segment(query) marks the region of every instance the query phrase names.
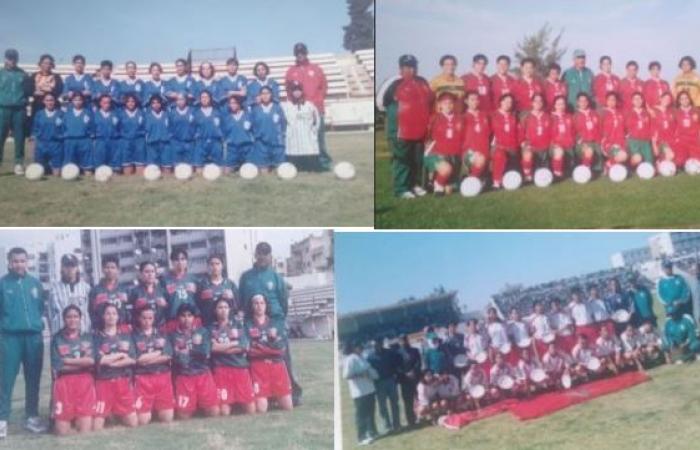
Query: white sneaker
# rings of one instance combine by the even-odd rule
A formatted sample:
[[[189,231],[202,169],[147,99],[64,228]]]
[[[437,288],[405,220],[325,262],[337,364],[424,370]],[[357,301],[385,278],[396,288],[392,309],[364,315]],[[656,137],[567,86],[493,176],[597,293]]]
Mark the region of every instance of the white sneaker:
[[[427,191],[421,187],[419,186],[415,186],[413,189],[413,193],[417,196],[421,197],[426,195],[427,193]]]
[[[406,191],[402,193],[399,198],[406,199],[412,199],[416,198],[416,195],[413,193],[409,191]]]
[[[7,437],[7,421],[3,421],[5,420],[1,421],[0,422],[0,439],[3,439]]]
[[[20,176],[24,175],[24,169],[23,165],[19,164],[16,164],[14,167],[14,174]]]
[[[42,433],[46,432],[48,428],[46,424],[40,417],[36,416],[37,417],[30,417],[26,419],[25,425],[25,429],[33,433]]]

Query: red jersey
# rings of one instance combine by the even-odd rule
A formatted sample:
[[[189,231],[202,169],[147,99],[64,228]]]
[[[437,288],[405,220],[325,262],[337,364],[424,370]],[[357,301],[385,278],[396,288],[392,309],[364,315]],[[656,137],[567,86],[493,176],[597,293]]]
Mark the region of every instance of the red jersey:
[[[630,80],[629,78],[625,78],[620,81],[620,86],[619,91],[622,102],[621,108],[626,111],[632,108],[632,104],[631,101],[632,97],[635,92],[643,93],[644,89],[644,83],[641,79],[637,78]]]
[[[518,136],[518,130],[516,118],[512,112],[507,113],[497,110],[491,115],[491,124],[494,137],[494,143],[497,147],[510,150],[514,150],[519,147]]]
[[[481,111],[490,112],[493,108],[491,100],[491,83],[487,75],[482,74],[480,75],[472,72],[462,76],[461,78],[464,83],[465,92],[474,91],[478,93],[479,99],[479,110]]]
[[[300,83],[304,93],[304,97],[309,101],[314,104],[322,115],[324,112],[324,102],[327,92],[328,86],[325,74],[323,70],[319,65],[308,62],[294,65],[287,70],[285,77],[285,83],[288,88],[294,80]]]
[[[514,93],[516,100],[516,110],[521,111],[529,111],[532,107],[532,96],[537,93],[543,94],[543,89],[542,85],[538,80],[534,78],[528,81],[523,78],[521,78],[516,81],[514,89]]]
[[[607,74],[602,72],[594,77],[593,84],[593,92],[595,101],[598,107],[606,107],[606,95],[610,92],[620,93],[620,78],[613,74]]]
[[[507,94],[514,94],[516,79],[508,74],[502,76],[498,73],[491,76],[491,81],[492,103],[494,111],[498,109],[500,96]]]
[[[395,98],[398,103],[398,138],[404,140],[411,140],[416,141],[423,140],[426,135],[431,112],[432,92],[429,85],[423,78],[416,77],[401,80],[395,91]]]
[[[591,109],[584,111],[578,110],[574,116],[574,124],[578,140],[582,142],[590,142],[601,143],[601,130],[600,119],[597,113]]]
[[[551,133],[551,145],[558,146],[564,149],[569,149],[573,147],[575,142],[575,137],[574,124],[572,116],[565,112],[561,114],[555,113],[553,112],[550,117],[551,121],[550,131]]]
[[[652,122],[652,138],[658,143],[672,144],[674,142],[676,130],[676,119],[674,111],[670,108],[663,112],[660,108],[655,108],[655,115],[651,118]]]
[[[490,125],[486,114],[478,111],[475,113],[468,111],[464,114],[464,133],[463,150],[474,150],[488,156],[490,142],[489,142],[491,131]]]
[[[535,150],[545,150],[549,149],[551,138],[551,128],[552,122],[549,114],[542,112],[539,116],[534,114],[533,112],[529,112],[524,118],[521,124],[521,140],[527,143]]]
[[[461,154],[464,130],[464,122],[462,116],[454,113],[449,116],[443,113],[436,113],[432,118],[430,130],[430,136],[435,143],[432,152],[439,155],[448,156],[457,156]]]
[[[643,89],[644,96],[647,106],[654,107],[658,105],[660,101],[661,96],[666,93],[670,93],[671,91],[669,83],[664,80],[660,79],[650,78],[644,82]]]
[[[679,107],[675,112],[676,124],[677,124],[676,131],[676,138],[677,140],[689,143],[697,144],[700,139],[700,118],[697,111],[693,108],[686,111]]]
[[[618,109],[611,109],[606,107],[602,112],[602,138],[601,142],[603,150],[607,152],[614,146],[622,148],[626,148],[625,121],[624,114]]]
[[[543,82],[544,87],[546,103],[545,108],[550,111],[553,109],[554,103],[554,99],[559,96],[564,96],[566,102],[567,90],[567,84],[560,80],[553,81],[548,78]]]
[[[625,124],[628,135],[631,139],[646,140],[651,140],[651,123],[650,116],[646,109],[636,110],[633,109],[626,112],[625,120]]]

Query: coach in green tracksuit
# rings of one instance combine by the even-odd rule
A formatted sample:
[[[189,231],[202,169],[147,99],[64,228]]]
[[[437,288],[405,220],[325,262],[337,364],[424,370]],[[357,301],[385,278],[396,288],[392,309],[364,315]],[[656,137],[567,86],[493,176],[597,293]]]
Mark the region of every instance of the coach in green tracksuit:
[[[2,157],[5,143],[11,129],[14,137],[15,159],[14,173],[21,176],[24,171],[22,164],[24,159],[25,137],[26,108],[28,97],[31,93],[31,84],[29,76],[17,66],[19,56],[17,51],[9,48],[5,53],[5,66],[0,71],[0,165],[2,161]]]
[[[574,65],[566,70],[562,76],[562,80],[567,84],[567,104],[574,110],[576,110],[577,97],[581,92],[588,94],[589,98],[592,98],[592,86],[594,75],[592,71],[586,67],[586,56],[585,51],[578,49],[574,51]]]
[[[10,415],[13,389],[21,364],[25,379],[25,412],[27,420],[25,427],[34,432],[46,431],[39,417],[38,412],[40,380],[42,369],[44,344],[42,334],[43,329],[44,291],[40,281],[27,273],[27,252],[21,248],[12,248],[8,254],[9,273],[0,279],[0,438],[5,437],[7,430],[7,421]]]
[[[692,309],[691,295],[689,287],[685,280],[682,276],[673,273],[673,265],[671,261],[666,260],[662,262],[662,266],[664,273],[657,283],[657,293],[660,301],[663,305],[667,314],[677,311],[682,314],[688,314],[692,317],[693,312]]]

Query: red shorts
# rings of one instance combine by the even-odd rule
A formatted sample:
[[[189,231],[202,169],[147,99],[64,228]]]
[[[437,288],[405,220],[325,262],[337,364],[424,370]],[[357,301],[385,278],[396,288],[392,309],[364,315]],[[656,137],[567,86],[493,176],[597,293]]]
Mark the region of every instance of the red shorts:
[[[96,397],[95,417],[105,418],[113,414],[117,416],[125,416],[135,411],[134,403],[135,403],[134,395],[129,377],[120,377],[112,379],[99,379],[95,381]]]
[[[174,408],[174,397],[171,373],[167,372],[135,375],[134,380],[134,394],[136,398],[135,404],[136,408],[139,413],[147,413],[153,411],[169,410]]]
[[[65,374],[61,375],[55,380],[53,388],[53,406],[52,411],[54,419],[60,421],[71,421],[76,418],[83,417],[92,417],[95,413],[95,407],[96,397],[94,377],[89,373],[79,373],[75,374]]]
[[[291,394],[291,384],[285,363],[282,361],[258,360],[252,360],[250,366],[250,371],[253,383],[253,386],[256,398],[279,398]]]
[[[206,372],[198,375],[179,375],[175,378],[176,410],[184,412],[193,412],[200,408],[211,408],[219,405],[216,386],[210,372]]]
[[[253,385],[249,370],[248,368],[228,367],[222,366],[213,368],[213,376],[217,389],[219,400],[221,404],[236,404],[234,403],[245,404],[252,403],[255,398],[253,390]]]

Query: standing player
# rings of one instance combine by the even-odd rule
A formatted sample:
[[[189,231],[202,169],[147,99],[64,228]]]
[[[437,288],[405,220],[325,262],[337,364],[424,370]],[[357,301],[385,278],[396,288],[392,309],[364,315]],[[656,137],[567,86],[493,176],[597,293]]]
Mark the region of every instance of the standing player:
[[[219,86],[219,98],[216,99],[219,108],[225,111],[227,109],[230,97],[234,95],[242,109],[244,107],[247,94],[247,81],[246,77],[238,73],[239,63],[236,57],[228,59],[226,62],[227,74],[218,80]]]
[[[168,303],[166,299],[166,290],[158,283],[155,264],[149,261],[144,261],[139,266],[140,277],[137,284],[129,293],[128,301],[131,308],[133,317],[132,321],[134,326],[136,325],[135,321],[138,310],[146,306],[148,306],[155,311],[155,322],[154,326],[161,331],[165,330],[166,319],[168,312]]]
[[[455,75],[457,66],[457,57],[448,54],[441,57],[439,62],[442,72],[430,81],[430,88],[433,92],[433,96],[436,98],[443,92],[451,92],[456,98],[456,109],[459,113],[463,108],[463,102],[465,99],[465,94],[464,81]],[[437,103],[434,108],[437,110]]]
[[[673,98],[671,92],[665,92],[661,96],[658,104],[655,106],[651,115],[652,137],[652,147],[654,153],[659,161],[672,161],[679,167],[683,166],[687,156],[678,150],[675,144],[675,137],[677,125],[675,113],[673,109]]]
[[[529,322],[534,342],[534,347],[535,353],[538,358],[542,357],[546,351],[549,338],[555,332],[549,317],[544,312],[544,304],[539,300],[534,303],[534,309],[533,313],[529,318]]]
[[[515,167],[520,166],[518,149],[519,145],[517,120],[513,112],[514,98],[511,94],[505,94],[499,99],[498,108],[492,115],[491,120],[493,135],[491,154],[493,162],[492,167],[493,189],[500,189],[504,173],[508,166]]]
[[[645,105],[643,94],[636,92],[631,95],[632,108],[626,111],[625,123],[627,132],[627,142],[630,153],[630,162],[633,168],[643,161],[653,163],[654,156],[652,152],[651,137],[652,139],[651,119]]]
[[[643,93],[644,86],[644,82],[638,78],[638,65],[636,61],[632,60],[626,64],[626,76],[620,81],[620,93],[622,105],[621,106],[624,112],[628,112],[632,107],[632,96],[636,93]]]
[[[594,324],[594,319],[588,304],[582,300],[582,293],[580,287],[574,287],[571,291],[571,301],[568,306],[575,328],[576,335],[585,335],[589,340],[594,342],[598,336],[598,331]]]
[[[213,163],[219,166],[223,165],[223,153],[221,123],[221,118],[219,112],[214,108],[213,101],[214,94],[206,89],[201,91],[198,97],[198,103],[200,107],[195,109],[194,113],[195,137],[193,164],[198,173],[202,173],[202,169],[205,164]],[[202,88],[202,86],[198,86],[197,90]]]
[[[577,110],[574,116],[574,124],[577,137],[576,152],[580,164],[600,172],[601,164],[601,149],[600,145],[602,137],[601,132],[600,118],[596,112],[592,109],[589,95],[582,92],[577,96]]]
[[[606,108],[608,95],[612,93],[618,94],[618,99],[619,97],[620,80],[618,76],[612,73],[612,62],[611,57],[606,55],[600,58],[600,73],[596,75],[593,81],[593,92],[597,108]]]
[[[218,83],[215,79],[215,68],[211,62],[206,61],[201,63],[199,69],[199,80],[195,81],[192,91],[195,106],[201,106],[201,94],[206,91],[210,94],[210,106],[215,106],[215,102],[219,97],[219,92]]]
[[[647,106],[651,110],[652,114],[655,111],[651,108],[654,108],[659,105],[661,97],[665,94],[671,92],[669,83],[660,78],[661,64],[657,61],[652,61],[648,67],[650,76],[651,77],[644,82],[643,93]]]
[[[30,79],[24,70],[18,67],[19,53],[13,49],[8,49],[5,53],[5,63],[0,72],[0,149],[4,149],[5,143],[11,129],[13,134],[15,153],[15,162],[14,171],[15,175],[24,175],[23,162],[24,158],[26,109],[28,98],[32,93]]]
[[[216,386],[222,415],[229,415],[232,411],[232,407],[238,404],[242,406],[247,414],[253,414],[256,410],[255,396],[248,362],[249,340],[243,322],[234,318],[235,313],[231,308],[226,298],[220,297],[213,302],[215,316],[215,320],[209,327],[212,345],[212,354],[213,376]]]
[[[128,61],[125,65],[125,69],[127,76],[127,78],[119,83],[119,92],[121,97],[119,99],[115,99],[122,105],[125,101],[126,94],[134,95],[140,104],[141,104],[146,97],[142,97],[144,89],[144,84],[142,80],[136,77],[137,71],[137,67],[136,63],[132,61]]]
[[[77,164],[82,170],[90,170],[92,167],[93,144],[92,139],[94,135],[94,121],[92,113],[84,106],[84,99],[82,93],[77,92],[73,94],[71,102],[72,106],[68,108],[64,115],[64,165],[70,163]]]
[[[176,60],[176,75],[167,82],[166,87],[166,97],[170,104],[174,104],[177,99],[178,94],[185,95],[189,104],[194,100],[192,92],[193,92],[195,81],[189,72],[189,68],[186,60],[181,58]]]
[[[681,159],[686,158],[700,159],[700,116],[697,111],[691,97],[690,93],[686,91],[682,91],[677,95],[675,115],[677,125],[675,136],[675,152]]]
[[[132,367],[135,363],[135,350],[130,334],[118,332],[118,312],[116,306],[108,304],[104,307],[98,330],[94,335],[96,370],[95,368],[96,380],[96,401],[94,425],[95,431],[103,430],[105,419],[113,415],[118,417],[123,424],[129,427],[135,427],[139,424],[134,407],[134,395],[131,384]]]
[[[134,173],[134,169],[137,161],[144,161],[145,157],[144,124],[144,115],[148,113],[138,108],[139,104],[136,96],[128,93],[125,97],[125,108],[121,111],[120,118],[121,154],[123,173],[129,175]],[[135,167],[142,170],[143,165]]]
[[[228,304],[231,315],[231,318],[236,317],[242,320],[244,313],[240,303],[238,290],[234,282],[224,276],[224,260],[222,255],[217,254],[213,254],[208,257],[208,265],[209,271],[208,275],[200,279],[197,289],[197,297],[196,304],[201,314],[202,322],[204,326],[208,326],[212,324],[216,321],[216,313],[215,309],[216,305],[220,299],[225,300]]]
[[[99,106],[99,102],[103,95],[109,96],[114,104],[118,105],[121,100],[120,87],[119,82],[111,78],[113,67],[113,63],[108,60],[104,60],[100,63],[99,76],[94,82],[92,88],[93,100],[95,100],[95,110]]]
[[[252,121],[249,113],[245,111],[239,97],[232,95],[228,100],[227,108],[222,115],[222,130],[226,144],[226,157],[225,162],[226,168],[226,172],[237,171],[248,159],[254,145],[252,131]]]
[[[487,75],[485,74],[488,63],[488,58],[482,54],[478,54],[473,57],[473,67],[471,72],[464,75],[461,78],[464,84],[464,92],[474,91],[478,93],[479,99],[479,110],[487,113],[493,110],[491,102],[491,84]]]
[[[679,66],[681,72],[673,81],[673,95],[677,98],[680,92],[684,91],[689,93],[692,103],[696,105],[700,105],[700,77],[696,72],[696,61],[690,56],[685,56],[680,59]]]
[[[161,64],[156,62],[152,62],[149,67],[149,71],[151,78],[144,83],[140,97],[137,97],[140,105],[143,105],[144,109],[147,109],[147,102],[153,95],[157,95],[163,99],[166,99],[167,83],[162,80],[161,77],[163,70]]]
[[[553,330],[556,332],[556,342],[557,346],[567,353],[570,353],[576,342],[574,331],[574,325],[573,320],[568,310],[562,308],[560,300],[557,298],[553,298],[550,302],[550,309],[549,320]]]
[[[279,104],[273,101],[274,97],[273,89],[264,85],[259,92],[259,103],[254,103],[251,112],[252,129],[255,140],[254,148],[250,155],[250,160],[264,171],[270,171],[286,160],[285,149],[285,134],[287,123],[284,113]]]
[[[81,333],[80,326],[82,313],[76,305],[69,305],[62,312],[64,327],[52,336],[51,343],[51,367],[53,378],[52,404],[51,408],[54,421],[54,429],[57,435],[65,435],[70,434],[73,420],[78,433],[88,432],[92,430],[96,398],[93,373],[95,362],[92,338],[92,334],[85,332]]]
[[[691,293],[688,284],[682,276],[674,273],[673,264],[670,260],[664,260],[662,263],[663,275],[658,279],[656,288],[658,298],[665,310],[667,314],[671,314],[678,309],[680,314],[686,314],[692,317],[693,315]]]
[[[64,123],[64,115],[62,111],[56,107],[57,101],[55,96],[51,93],[46,93],[43,98],[44,108],[36,113],[32,122],[32,129],[30,140],[34,142],[34,158],[35,162],[42,164],[46,171],[51,172],[54,176],[58,176],[63,163],[64,156],[63,145]]]
[[[514,93],[516,83],[516,79],[509,73],[511,61],[510,57],[501,54],[496,61],[496,73],[491,78],[492,105],[494,110],[499,107],[500,99],[505,95]]]
[[[206,328],[195,326],[195,309],[193,305],[186,303],[182,303],[177,311],[177,326],[170,335],[171,342],[173,349],[173,366],[176,402],[176,411],[178,419],[189,419],[200,408],[206,416],[218,416],[220,412],[216,386],[209,367],[211,347],[210,337]]]
[[[555,177],[560,179],[565,175],[565,166],[574,162],[575,130],[573,118],[567,111],[566,98],[563,96],[557,96],[553,102],[553,111],[551,115],[551,143],[552,169]]]
[[[84,73],[85,65],[86,62],[84,56],[80,55],[76,55],[71,59],[74,67],[74,73],[68,75],[64,80],[63,89],[61,96],[64,102],[68,102],[72,101],[73,97],[76,93],[80,93],[89,105],[91,101],[93,80],[92,77]]]
[[[629,294],[632,298],[633,304],[633,312],[631,322],[635,327],[639,327],[643,322],[648,321],[655,327],[657,326],[657,319],[653,310],[653,298],[651,293],[639,275],[634,273],[629,276],[630,289],[629,287]]]
[[[535,59],[530,58],[524,58],[521,62],[521,77],[516,81],[513,94],[514,94],[516,103],[515,108],[519,115],[519,120],[522,120],[526,113],[532,109],[532,100],[535,94],[543,94],[544,90],[541,83],[536,77],[535,71],[536,67]]]
[[[561,71],[561,67],[555,63],[551,63],[548,68],[548,77],[543,81],[545,97],[545,110],[551,112],[554,106],[554,102],[556,98],[561,96],[565,98],[567,94],[567,85],[560,79]]]
[[[601,146],[602,152],[606,159],[605,166],[605,172],[607,172],[613,164],[623,164],[627,161],[628,157],[625,124],[625,116],[618,107],[618,95],[614,92],[609,92],[605,97],[605,108],[601,110],[602,132]]]
[[[91,167],[96,168],[104,165],[108,165],[116,172],[122,169],[121,147],[119,139],[120,127],[119,114],[112,110],[112,97],[106,94],[100,94],[98,98],[98,105],[99,109],[94,113],[95,133],[93,159]],[[85,171],[89,175],[91,170]]]
[[[551,127],[552,123],[549,114],[545,112],[545,100],[543,94],[537,93],[531,97],[531,111],[526,114],[522,119],[520,126],[522,155],[522,167],[526,181],[532,181],[533,177],[533,168],[545,167],[549,167],[549,151],[551,143]]]
[[[456,98],[448,92],[443,92],[438,99],[439,111],[431,120],[429,135],[432,141],[424,157],[424,164],[428,172],[433,178],[433,192],[438,196],[451,194],[459,172],[461,149],[463,141],[464,123],[461,115],[454,112]]]
[[[64,324],[62,318],[62,314],[66,307],[71,304],[76,305],[81,311],[81,323],[80,332],[89,332],[91,329],[91,321],[89,315],[89,297],[90,285],[81,278],[79,267],[79,260],[75,255],[68,253],[61,256],[59,279],[50,283],[47,316],[49,327],[51,334],[55,334],[63,328]]]
[[[197,282],[196,277],[188,272],[188,252],[183,248],[173,248],[170,254],[171,269],[162,277],[161,284],[167,295],[168,312],[167,317],[169,330],[175,329],[178,325],[179,319],[177,312],[183,303],[191,305],[196,316],[198,316],[195,320],[195,327],[201,326],[201,319],[196,306],[197,286]]]
[[[163,101],[159,96],[154,95],[149,99],[150,111],[145,114],[144,121],[144,128],[146,149],[145,154],[145,161],[135,161],[138,173],[142,172],[140,166],[153,164],[160,165],[167,169],[172,168],[172,159],[171,155],[169,123],[168,115],[163,110]]]
[[[589,100],[593,93],[592,89],[594,73],[586,66],[586,54],[584,50],[580,49],[576,49],[573,53],[574,62],[572,67],[568,68],[564,73],[562,77],[567,86],[567,103],[571,109],[575,109],[578,105],[579,95],[583,93],[587,95]]]
[[[170,142],[171,149],[173,156],[173,163],[176,165],[181,163],[192,164],[194,156],[194,142],[196,130],[194,107],[188,106],[185,94],[181,93],[176,95],[175,106],[169,111],[169,128],[172,140]]]
[[[263,88],[268,88],[271,95],[271,101],[278,104],[280,100],[279,90],[279,86],[277,82],[269,76],[270,70],[268,65],[264,62],[258,62],[254,65],[253,72],[254,78],[249,81],[247,87],[247,105],[252,108],[256,104],[261,102],[261,94]]]
[[[132,336],[135,348],[134,385],[135,404],[139,425],[145,425],[151,421],[154,410],[161,422],[172,422],[174,413],[174,399],[170,363],[173,353],[171,344],[165,335],[154,328],[155,312],[149,305],[139,309],[137,313],[137,321],[138,325]]]
[[[120,333],[128,333],[131,331],[130,304],[128,298],[128,291],[127,287],[119,283],[119,261],[116,256],[109,255],[102,258],[101,264],[103,277],[90,291],[89,296],[89,308],[91,322],[93,330],[97,329],[99,322],[99,318],[103,316],[105,306],[110,303],[117,308],[118,314],[118,328]]]
[[[463,164],[470,176],[481,177],[483,173],[487,168],[487,164],[489,157],[489,141],[491,133],[491,129],[487,113],[479,111],[479,97],[478,93],[474,91],[466,92],[466,101],[467,109],[464,115],[464,141],[462,146]]]

